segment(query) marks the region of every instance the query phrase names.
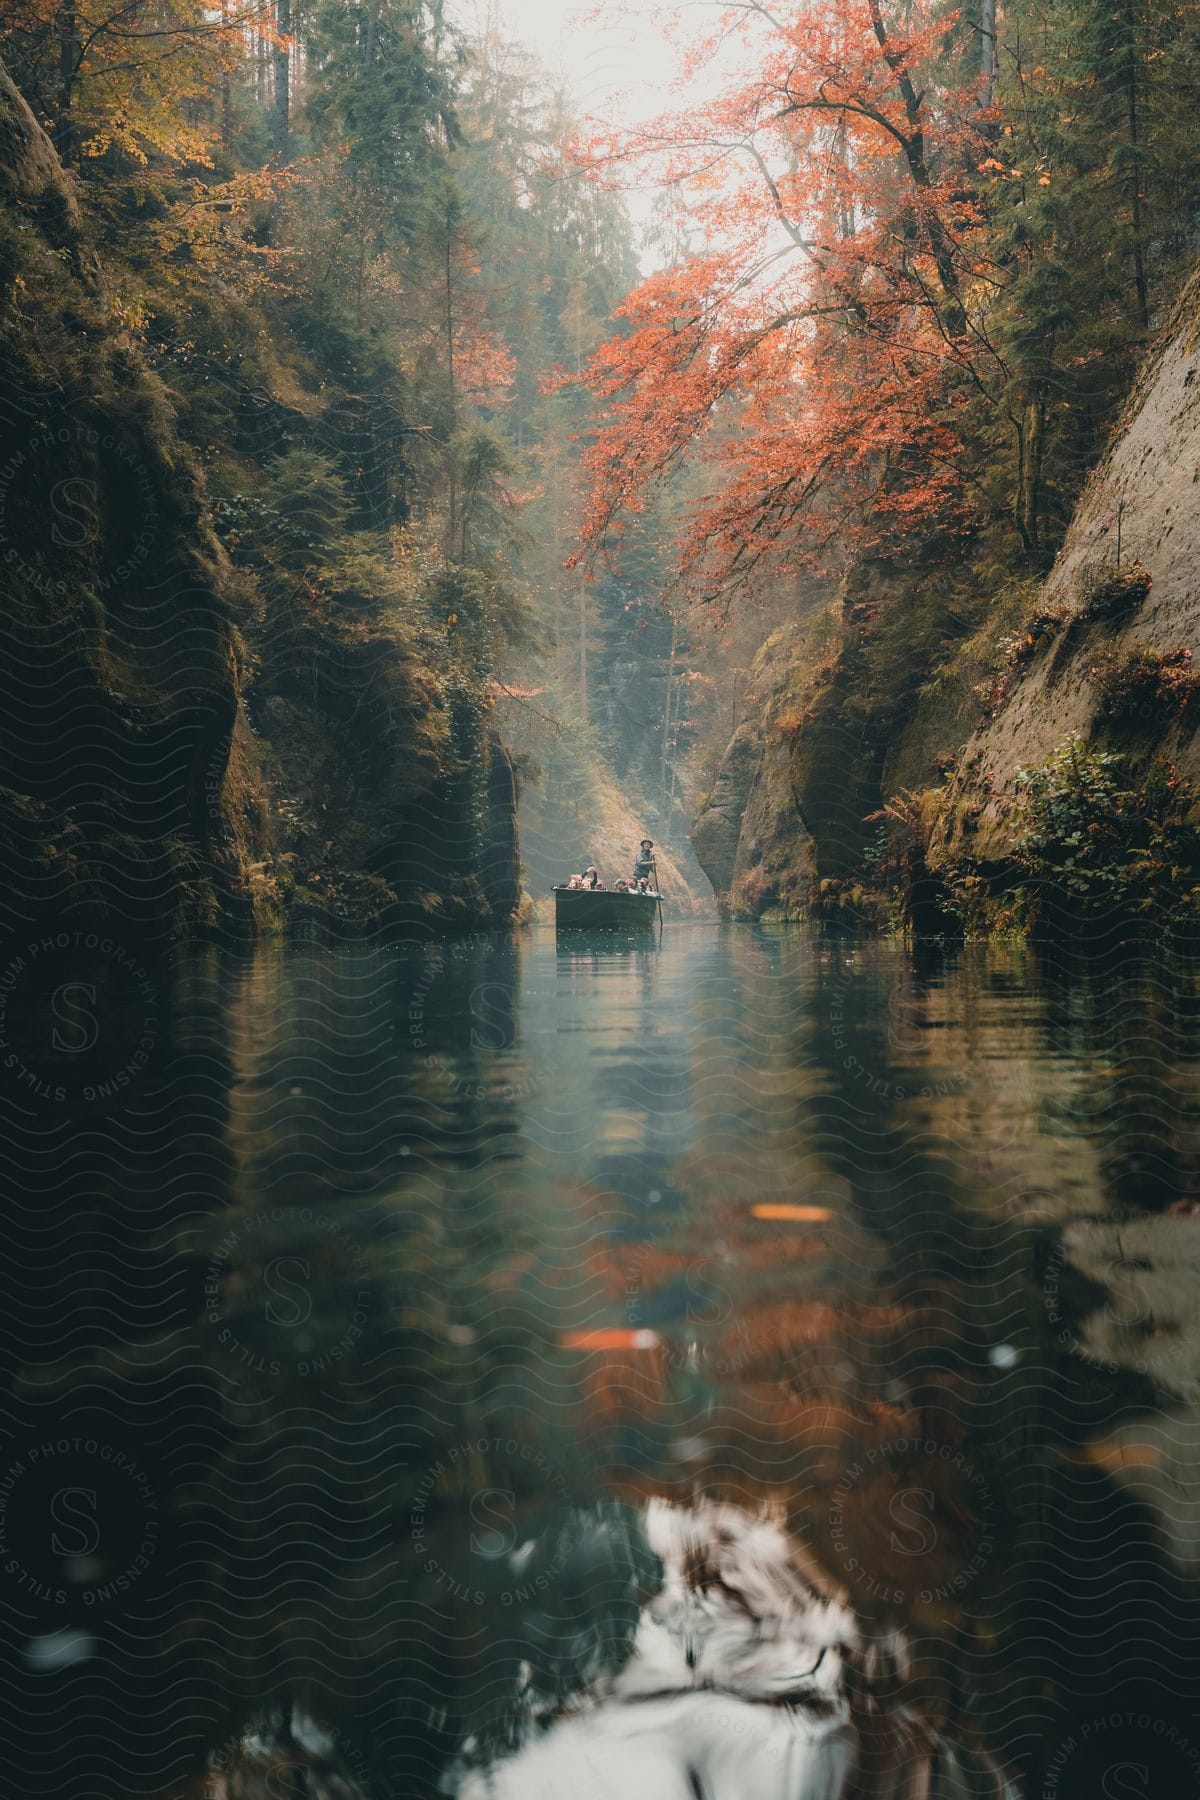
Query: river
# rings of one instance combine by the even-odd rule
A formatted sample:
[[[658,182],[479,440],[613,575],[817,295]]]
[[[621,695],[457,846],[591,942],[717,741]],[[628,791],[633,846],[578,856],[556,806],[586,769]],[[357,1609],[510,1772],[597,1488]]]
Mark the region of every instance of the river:
[[[48,1792],[196,1797],[502,1795],[653,1799],[864,1795],[1186,1796],[1200,1794],[1200,1731],[1190,1718],[1200,1664],[1197,1266],[1200,1262],[1200,984],[1193,966],[1049,969],[1025,951],[977,947],[946,956],[795,928],[668,924],[659,939],[514,935],[393,947],[193,949],[160,966],[85,946],[7,984],[5,1129],[20,1187],[5,1278],[6,1446],[0,1501],[12,1767]]]

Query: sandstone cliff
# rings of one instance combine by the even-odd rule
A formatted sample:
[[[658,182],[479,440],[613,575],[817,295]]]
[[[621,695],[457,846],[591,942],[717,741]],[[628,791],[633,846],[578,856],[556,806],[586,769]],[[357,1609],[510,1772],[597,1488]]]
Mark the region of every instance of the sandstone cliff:
[[[1139,761],[1165,754],[1193,783],[1200,778],[1200,745],[1189,710],[1158,703],[1144,680],[1122,704],[1112,679],[1135,653],[1167,654],[1200,645],[1200,274],[1188,285],[1142,371],[1107,454],[1088,482],[1059,557],[1046,582],[1032,618],[1049,621],[1046,644],[1010,677],[994,715],[971,736],[950,796],[951,808],[938,848],[942,856],[960,852],[984,861],[1002,856],[1009,842],[1018,770],[1042,762],[1071,737],[1103,742]],[[1118,569],[1136,571],[1140,565],[1151,579],[1146,595],[1115,611],[1095,603]]]

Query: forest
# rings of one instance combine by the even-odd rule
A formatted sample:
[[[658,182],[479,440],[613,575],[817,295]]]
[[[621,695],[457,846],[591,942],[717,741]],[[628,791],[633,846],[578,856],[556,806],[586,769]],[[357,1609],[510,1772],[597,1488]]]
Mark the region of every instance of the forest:
[[[1193,913],[1200,871],[1189,756],[1195,707],[1188,610],[1160,602],[1168,507],[1143,469],[1112,464],[1153,379],[1184,380],[1198,195],[1188,98],[1200,24],[1195,6],[1082,0],[885,5],[863,0],[719,7],[674,28],[683,75],[676,106],[627,130],[585,116],[495,15],[471,28],[440,4],[68,5],[22,0],[5,12],[4,433],[0,511],[12,668],[6,678],[4,836],[27,901],[81,896],[171,928],[427,921],[438,930],[517,915],[560,874],[651,825],[669,886],[687,911],[709,890],[733,917],[822,917],[930,932],[1030,931],[1056,914]],[[992,744],[1027,696],[1054,724],[997,771]],[[632,192],[652,194],[651,224],[630,221]],[[1136,801],[1140,827],[1112,823]]]

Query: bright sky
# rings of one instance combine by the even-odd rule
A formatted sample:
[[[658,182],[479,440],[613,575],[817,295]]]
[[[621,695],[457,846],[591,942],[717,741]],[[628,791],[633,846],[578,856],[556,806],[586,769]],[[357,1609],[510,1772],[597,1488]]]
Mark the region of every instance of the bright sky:
[[[581,114],[628,123],[664,110],[675,65],[674,55],[654,18],[668,10],[661,0],[620,0],[620,5],[578,5],[575,0],[458,0],[455,9],[463,19],[481,25],[498,13],[505,34],[533,49],[553,74],[563,78]]]
[[[618,0],[613,6],[598,0],[583,6],[575,0],[451,0],[452,9],[467,26],[479,30],[498,15],[503,35],[532,49],[551,74],[564,82],[579,118],[628,125],[664,112],[675,103],[670,87],[676,71],[676,53],[663,34],[663,21],[687,6],[698,15],[709,10],[704,0]],[[627,192],[627,202],[635,227],[644,227],[651,218],[652,192]]]

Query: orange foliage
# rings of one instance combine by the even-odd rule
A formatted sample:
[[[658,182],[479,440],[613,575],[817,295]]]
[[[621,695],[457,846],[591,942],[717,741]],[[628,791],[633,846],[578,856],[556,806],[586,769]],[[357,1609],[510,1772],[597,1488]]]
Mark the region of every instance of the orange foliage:
[[[830,548],[890,542],[929,525],[963,523],[968,511],[955,411],[986,377],[988,352],[971,309],[987,271],[975,246],[982,214],[972,183],[995,121],[974,89],[948,90],[927,77],[955,20],[931,0],[913,0],[905,27],[887,20],[879,0],[785,0],[726,11],[712,37],[693,46],[692,67],[740,40],[746,69],[717,99],[626,136],[600,135],[578,151],[599,178],[635,164],[678,192],[708,249],[644,279],[619,309],[624,328],[597,351],[583,377],[598,403],[601,419],[587,456],[593,491],[584,522],[584,544],[593,550],[696,445],[712,470],[709,494],[693,511],[680,544],[682,570],[705,588],[744,581],[762,562],[811,562]]]
[[[496,331],[480,321],[472,320],[457,326],[454,339],[454,367],[461,395],[475,405],[495,410],[509,404],[517,361]]]

